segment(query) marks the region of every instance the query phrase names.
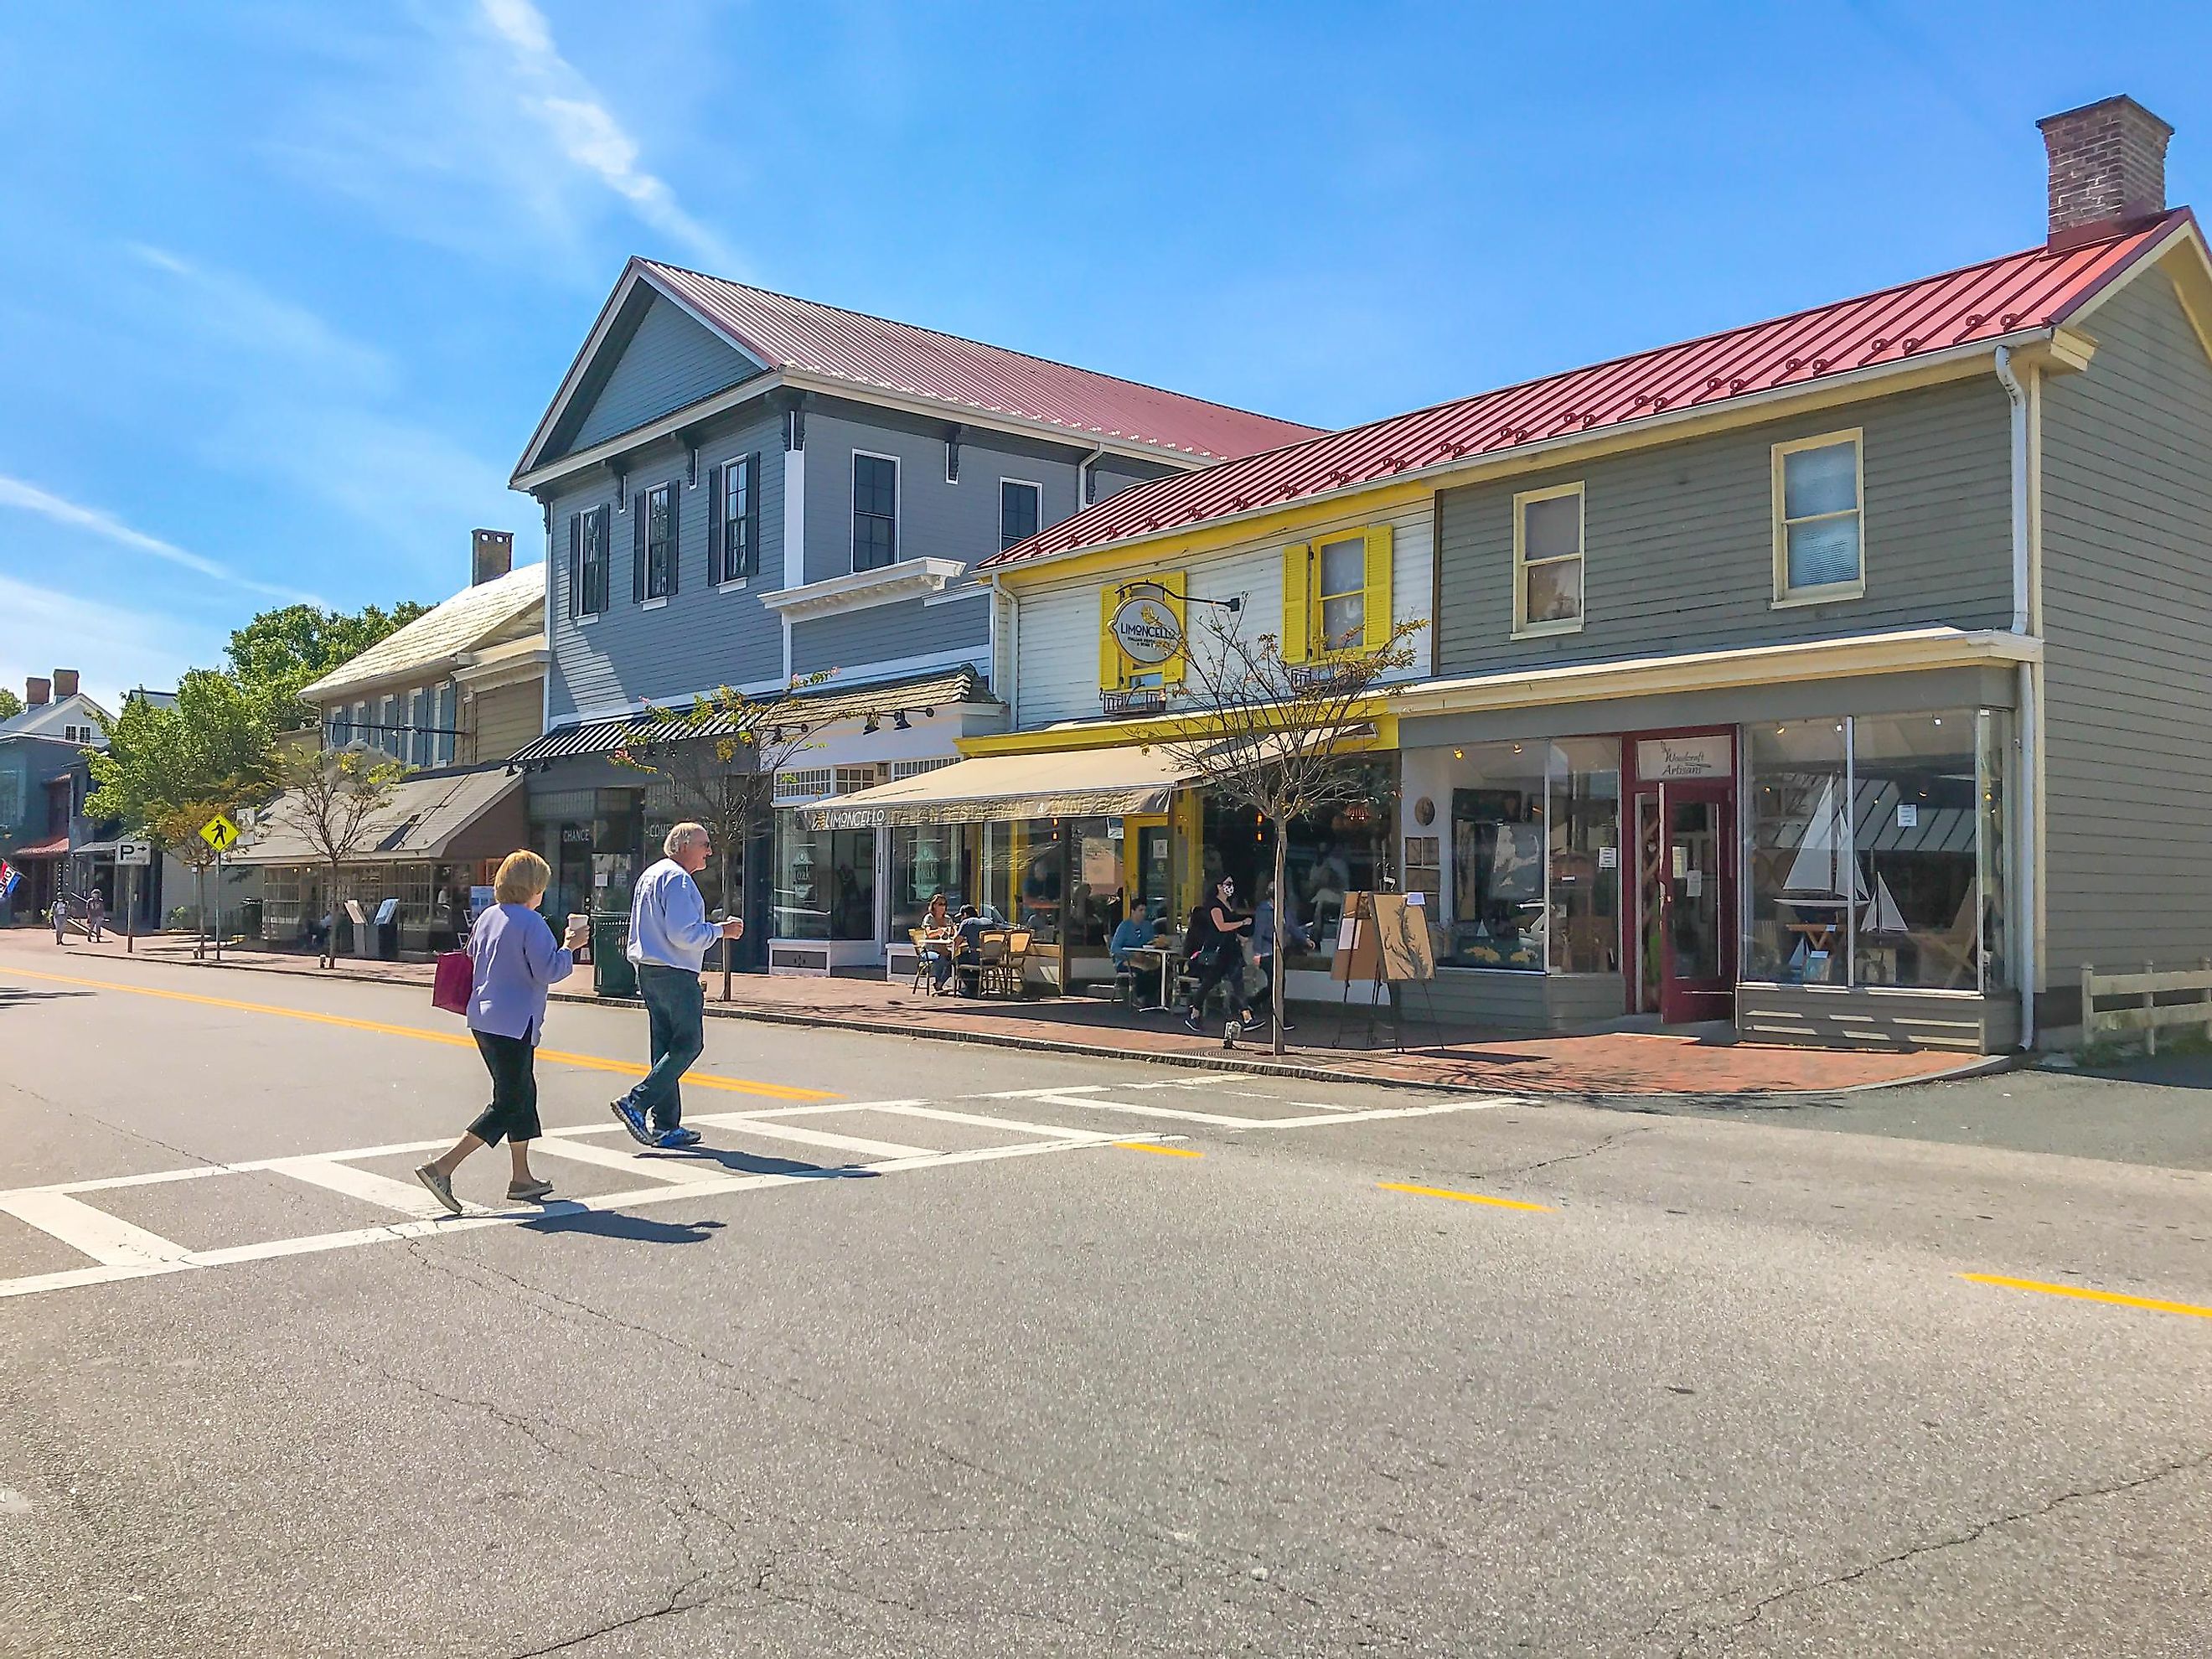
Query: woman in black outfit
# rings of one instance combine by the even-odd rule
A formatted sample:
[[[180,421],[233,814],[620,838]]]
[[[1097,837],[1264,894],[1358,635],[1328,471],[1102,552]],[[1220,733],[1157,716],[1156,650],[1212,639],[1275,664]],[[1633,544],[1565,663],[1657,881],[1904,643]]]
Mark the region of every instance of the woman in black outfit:
[[[1235,882],[1225,873],[1219,880],[1212,896],[1192,910],[1188,921],[1187,944],[1195,982],[1186,1006],[1183,1022],[1189,1030],[1203,1035],[1202,1010],[1214,985],[1226,984],[1233,1018],[1224,1030],[1224,1041],[1233,1043],[1235,1033],[1252,1023],[1244,999],[1243,936],[1251,927],[1252,917],[1234,908]]]

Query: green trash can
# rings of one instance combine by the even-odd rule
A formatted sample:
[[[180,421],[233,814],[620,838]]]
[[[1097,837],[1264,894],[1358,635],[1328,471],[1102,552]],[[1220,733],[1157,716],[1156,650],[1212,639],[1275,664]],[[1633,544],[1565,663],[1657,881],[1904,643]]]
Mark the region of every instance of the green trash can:
[[[633,998],[637,995],[637,981],[634,964],[626,957],[629,918],[625,912],[602,912],[593,915],[591,933],[593,961],[593,988],[597,996]]]

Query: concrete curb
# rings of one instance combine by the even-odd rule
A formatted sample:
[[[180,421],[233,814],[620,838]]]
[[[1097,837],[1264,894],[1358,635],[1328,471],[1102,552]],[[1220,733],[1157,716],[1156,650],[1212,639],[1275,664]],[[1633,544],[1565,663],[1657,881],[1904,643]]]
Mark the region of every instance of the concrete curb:
[[[1147,1050],[1004,1033],[939,1028],[872,1019],[849,1019],[708,1002],[705,1012],[710,1018],[992,1047],[1079,1057],[1131,1060],[1192,1070],[1240,1073],[1324,1083],[1357,1083],[1451,1095],[1481,1096],[1511,1094],[1538,1106],[1552,1100],[1580,1103],[1663,1099],[1688,1103],[1782,1102],[1867,1093],[1951,1081],[2013,1069],[2024,1062],[2020,1055],[1981,1056],[1936,1073],[1904,1079],[1815,1089],[1718,1091],[1516,1090],[1504,1079],[1492,1085],[1385,1076],[1285,1060],[1244,1048],[1205,1054]],[[319,981],[334,981],[406,987],[416,981],[337,967],[309,972],[247,961],[179,958],[150,954],[115,959],[191,968],[256,972]],[[556,990],[550,994],[553,1001],[642,1009],[640,1000]]]
[[[1479,1097],[1509,1093],[1538,1106],[1553,1100],[1577,1103],[1660,1099],[1711,1102],[1785,1102],[1915,1086],[2012,1068],[2014,1055],[1984,1056],[1942,1072],[1906,1079],[1818,1089],[1719,1091],[1626,1091],[1513,1089],[1507,1081],[1491,1085],[1347,1072],[1311,1063],[1284,1060],[1247,1048],[1200,1054],[1131,1048],[992,1032],[915,1026],[884,1021],[836,1018],[708,1002],[707,1017],[932,1041],[950,1042],[1079,1056],[1139,1061],[1182,1068],[1269,1075],[1323,1083],[1355,1083]],[[551,1000],[642,1009],[641,1000],[556,990]]]
[[[1381,1077],[1338,1071],[1316,1065],[1284,1061],[1249,1048],[1223,1049],[1211,1054],[1133,1049],[1003,1033],[912,1026],[887,1021],[830,1018],[807,1014],[710,1003],[705,1010],[707,1017],[924,1040],[956,1042],[1060,1054],[1141,1061],[1189,1069],[1267,1074],[1316,1082],[1353,1082],[1455,1094],[1492,1095],[1503,1090],[1443,1081]],[[642,1009],[640,1000],[555,991],[551,1000]]]

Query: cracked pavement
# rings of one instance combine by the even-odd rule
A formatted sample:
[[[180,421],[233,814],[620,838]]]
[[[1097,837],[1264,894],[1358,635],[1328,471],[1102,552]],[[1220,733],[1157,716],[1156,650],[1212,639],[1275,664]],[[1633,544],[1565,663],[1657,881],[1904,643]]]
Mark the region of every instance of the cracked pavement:
[[[15,1659],[218,1655],[626,1659],[720,1652],[805,1659],[1030,1659],[1030,1656],[1623,1655],[1636,1659],[2212,1652],[2212,1322],[1968,1285],[1975,1271],[2212,1304],[2212,1176],[2157,1162],[2139,1134],[2112,1159],[2018,1149],[1951,1137],[1969,1115],[1930,1095],[1850,1111],[1932,1121],[1942,1134],[1808,1132],[1787,1113],[1634,1115],[1558,1102],[1279,1133],[1190,1124],[1189,1159],[1099,1151],[707,1195],[622,1218],[561,1218],[0,1302],[0,1654]],[[10,1060],[0,1101],[1,1187],[452,1133],[477,1104],[481,1075],[466,1051],[191,1006],[83,996],[0,1006]],[[1143,1066],[717,1022],[704,1064],[718,1073],[870,1097],[1152,1080]],[[116,1193],[114,1214],[199,1246],[247,1229],[216,1203],[303,1205],[299,1227],[343,1225],[342,1200],[219,1178]],[[284,985],[301,1006],[420,1024],[411,997],[385,987]],[[604,1118],[605,1075],[542,1068],[549,1124]],[[561,1047],[619,1056],[640,1039],[629,1015],[562,1008]],[[1298,1081],[1282,1097],[1341,1107],[1430,1099]],[[1514,1212],[1380,1189],[1382,1181],[1473,1191],[1549,1207]],[[2124,1124],[2130,1097],[2099,1083],[2095,1110]],[[471,1192],[505,1176],[489,1163],[463,1171]]]

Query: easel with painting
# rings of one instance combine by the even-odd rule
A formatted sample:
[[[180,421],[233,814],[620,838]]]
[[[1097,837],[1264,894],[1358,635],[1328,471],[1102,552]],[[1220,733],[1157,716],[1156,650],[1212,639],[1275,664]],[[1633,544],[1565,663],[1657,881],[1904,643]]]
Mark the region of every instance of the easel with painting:
[[[1377,1011],[1387,1006],[1390,1013],[1395,1049],[1404,1052],[1405,994],[1399,988],[1412,981],[1423,984],[1434,1042],[1441,1046],[1441,1030],[1428,985],[1434,978],[1435,963],[1423,894],[1355,892],[1346,896],[1330,975],[1345,987],[1337,1036],[1331,1047],[1341,1046],[1352,986],[1362,983],[1369,988],[1368,1020],[1364,1046],[1375,1047]]]

